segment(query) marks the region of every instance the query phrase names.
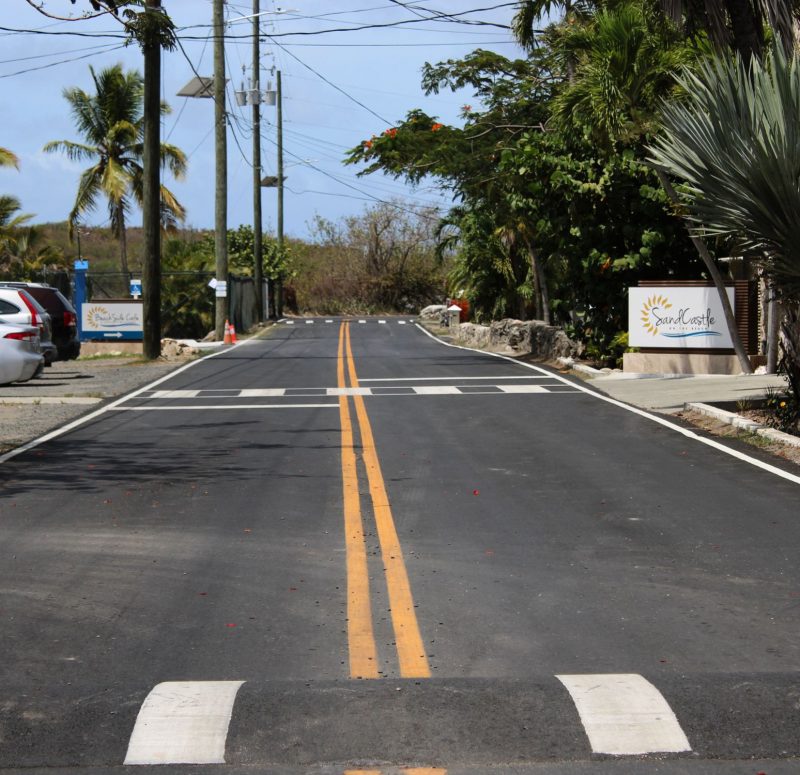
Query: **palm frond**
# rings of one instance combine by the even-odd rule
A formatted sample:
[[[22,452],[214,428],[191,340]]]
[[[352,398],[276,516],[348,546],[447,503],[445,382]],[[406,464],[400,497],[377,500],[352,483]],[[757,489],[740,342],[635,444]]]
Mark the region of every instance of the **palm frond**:
[[[78,161],[96,158],[100,153],[98,147],[78,143],[66,140],[60,140],[47,142],[42,150],[45,152],[50,153],[59,151],[64,152],[68,159],[74,161]]]
[[[0,167],[7,166],[12,166],[19,169],[19,159],[13,152],[6,148],[0,147]]]
[[[701,233],[739,237],[744,250],[757,256],[789,297],[800,300],[800,127],[796,118],[800,115],[800,69],[797,58],[787,59],[779,47],[768,53],[764,63],[720,56],[701,66],[696,74],[684,74],[680,79],[688,97],[683,101],[666,105],[663,114],[664,131],[650,147],[650,161],[688,184],[686,192],[687,216]]]

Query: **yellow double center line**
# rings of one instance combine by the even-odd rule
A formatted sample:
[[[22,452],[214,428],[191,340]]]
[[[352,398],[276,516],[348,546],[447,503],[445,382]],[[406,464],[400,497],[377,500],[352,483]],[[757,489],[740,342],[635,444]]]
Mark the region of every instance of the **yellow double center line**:
[[[430,671],[421,636],[408,577],[363,397],[353,395],[363,460],[366,472],[374,519],[380,545],[401,677],[430,678]],[[348,636],[351,678],[380,678],[372,616],[367,557],[358,481],[358,471],[353,429],[347,396],[342,394],[339,398],[342,440],[342,472],[347,556],[348,616]],[[337,369],[338,387],[346,387],[345,360],[352,388],[359,387],[350,341],[349,323],[342,323],[340,330]]]

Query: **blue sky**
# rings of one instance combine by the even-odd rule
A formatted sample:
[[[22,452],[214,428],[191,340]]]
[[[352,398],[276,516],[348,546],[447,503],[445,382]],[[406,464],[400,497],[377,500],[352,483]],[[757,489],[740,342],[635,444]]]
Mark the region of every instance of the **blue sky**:
[[[510,57],[521,55],[507,30],[493,26],[460,24],[450,20],[420,20],[433,12],[459,14],[458,19],[509,25],[515,8],[502,0],[420,0],[406,9],[391,0],[261,0],[263,36],[261,74],[264,89],[272,67],[281,70],[284,96],[285,200],[285,231],[290,236],[306,237],[315,214],[334,221],[360,212],[372,202],[400,197],[418,204],[450,204],[427,183],[414,190],[380,175],[356,178],[357,169],[341,165],[346,150],[402,119],[411,108],[422,108],[445,123],[458,124],[462,104],[476,104],[470,93],[446,93],[426,98],[419,87],[423,63],[461,57],[476,48],[492,49]],[[63,221],[71,208],[82,164],[41,150],[46,142],[57,139],[79,140],[62,93],[65,86],[92,89],[89,66],[99,69],[117,63],[142,70],[139,48],[120,46],[121,40],[100,34],[119,35],[119,25],[107,17],[66,23],[43,17],[24,0],[1,0],[0,11],[0,95],[3,120],[0,130],[0,143],[21,157],[20,171],[0,170],[0,193],[16,195],[36,222]],[[214,226],[214,148],[212,100],[179,98],[175,93],[194,76],[187,57],[202,76],[212,74],[211,0],[162,0],[180,31],[184,50],[164,54],[162,94],[174,111],[163,120],[163,136],[189,154],[189,171],[185,182],[165,181],[188,210],[187,225],[201,229]],[[252,141],[251,108],[238,108],[230,98],[233,128],[228,137],[229,226],[252,222]],[[251,76],[251,22],[236,19],[252,13],[252,0],[227,0],[228,34],[243,37],[225,44],[230,94]],[[262,151],[265,175],[276,172],[275,109],[263,106]],[[264,229],[275,231],[276,189],[263,189]],[[89,1],[45,0],[46,10],[67,17]],[[89,225],[105,225],[108,215],[103,204],[87,221]],[[386,28],[362,29],[366,25],[397,24]],[[137,225],[142,217],[136,211],[130,221]],[[324,32],[341,27],[347,32]]]

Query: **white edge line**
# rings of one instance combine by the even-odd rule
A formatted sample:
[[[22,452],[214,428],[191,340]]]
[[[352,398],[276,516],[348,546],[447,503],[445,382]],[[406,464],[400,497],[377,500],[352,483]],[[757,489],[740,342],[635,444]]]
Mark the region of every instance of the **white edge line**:
[[[44,443],[60,436],[94,419],[115,408],[124,402],[131,399],[179,374],[197,364],[225,353],[253,341],[259,337],[254,337],[227,348],[192,361],[167,374],[160,378],[121,397],[93,412],[82,416],[71,422],[5,453],[0,456],[0,464],[1,464]]]
[[[405,382],[414,381],[418,382],[435,381],[448,381],[454,383],[461,381],[483,381],[488,383],[493,380],[522,380],[545,379],[551,376],[526,376],[498,376],[476,377],[472,376],[454,377],[418,377],[396,378],[359,378],[359,383],[368,382]]]
[[[322,408],[339,408],[339,404],[326,403],[328,404],[249,404],[227,405],[183,405],[161,406],[133,407],[111,407],[109,411],[124,412],[172,411],[175,410],[191,410],[201,412],[211,410],[259,409]]]
[[[472,353],[499,358],[547,375],[597,399],[613,405],[654,422],[679,433],[687,438],[699,442],[786,480],[796,484],[800,484],[800,476],[796,475],[747,455],[710,439],[701,436],[670,421],[648,412],[592,390],[539,367],[519,361],[509,356],[470,348],[445,342],[428,331],[417,322],[416,327],[432,339],[444,346],[467,351]]]

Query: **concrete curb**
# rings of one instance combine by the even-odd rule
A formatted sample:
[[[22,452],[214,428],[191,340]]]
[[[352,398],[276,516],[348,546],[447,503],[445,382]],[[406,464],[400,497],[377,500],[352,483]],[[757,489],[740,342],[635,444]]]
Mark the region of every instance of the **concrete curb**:
[[[773,441],[800,448],[800,437],[785,433],[745,418],[735,413],[720,409],[709,404],[690,402],[684,404],[685,410],[692,410],[745,431],[759,435]]]

